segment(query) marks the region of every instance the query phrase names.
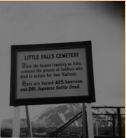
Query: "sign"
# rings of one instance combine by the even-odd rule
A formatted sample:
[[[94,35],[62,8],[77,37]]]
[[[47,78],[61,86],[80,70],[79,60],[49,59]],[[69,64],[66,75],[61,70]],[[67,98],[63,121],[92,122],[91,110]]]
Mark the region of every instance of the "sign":
[[[51,44],[29,45],[19,45],[11,46],[11,86],[10,101],[10,105],[22,105],[43,104],[66,103],[87,102],[95,102],[94,88],[93,73],[92,62],[91,45],[91,41],[86,42],[82,42],[62,43]]]

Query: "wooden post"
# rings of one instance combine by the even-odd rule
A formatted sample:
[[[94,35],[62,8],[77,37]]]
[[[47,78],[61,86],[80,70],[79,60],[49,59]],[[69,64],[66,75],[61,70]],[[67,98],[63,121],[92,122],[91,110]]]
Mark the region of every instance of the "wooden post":
[[[86,116],[85,107],[85,103],[83,103],[83,112],[82,116],[83,124],[82,122],[83,128],[83,138],[86,138]]]
[[[86,105],[87,109],[86,107],[87,111],[87,118],[88,130],[88,134],[89,138],[94,138],[94,134],[93,123],[92,110],[91,103],[87,103]]]
[[[20,107],[16,106],[18,107],[14,107],[14,111],[13,124],[13,128],[12,137],[15,138],[13,137],[18,138],[20,137]]]
[[[26,111],[27,123],[28,127],[28,131],[29,137],[32,137],[32,129],[30,120],[28,107],[26,105],[25,107]]]

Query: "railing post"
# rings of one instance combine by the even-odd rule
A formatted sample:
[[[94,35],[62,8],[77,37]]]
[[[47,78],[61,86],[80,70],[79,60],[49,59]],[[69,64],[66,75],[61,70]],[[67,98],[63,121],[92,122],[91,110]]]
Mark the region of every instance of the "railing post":
[[[96,133],[97,137],[99,135],[98,128],[99,130],[98,126],[98,122],[96,120]]]
[[[113,135],[116,136],[115,129],[115,115],[113,113],[112,117],[113,127]]]
[[[118,119],[118,125],[119,137],[122,138],[122,133],[121,122],[121,118],[120,109],[121,108],[117,107],[117,111]]]

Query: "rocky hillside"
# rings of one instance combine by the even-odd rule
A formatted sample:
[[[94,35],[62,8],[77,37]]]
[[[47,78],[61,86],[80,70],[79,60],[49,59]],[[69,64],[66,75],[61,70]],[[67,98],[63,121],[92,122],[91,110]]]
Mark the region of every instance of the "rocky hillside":
[[[82,104],[65,104],[61,105],[58,105],[54,107],[51,107],[47,109],[43,112],[37,116],[32,119],[32,126],[35,127],[43,127],[47,128],[52,127],[56,127],[56,128],[61,126],[68,121],[77,114],[82,111]],[[102,121],[101,125],[111,126],[112,124],[112,117],[111,115],[93,115],[93,120],[95,124],[96,121],[100,122]],[[104,108],[101,109],[95,108],[92,109],[93,113],[94,114],[116,114],[116,109]],[[13,123],[13,119],[11,118],[12,119],[4,120],[2,122],[2,128],[12,128]],[[71,126],[76,127],[81,127],[82,125],[82,118],[77,119],[75,122],[71,124]],[[27,124],[26,119],[21,119],[21,127],[27,127]],[[122,115],[122,122],[123,124],[125,123],[125,119]],[[107,123],[102,123],[105,122]],[[109,120],[111,121],[108,121]],[[117,120],[116,121],[117,123]]]

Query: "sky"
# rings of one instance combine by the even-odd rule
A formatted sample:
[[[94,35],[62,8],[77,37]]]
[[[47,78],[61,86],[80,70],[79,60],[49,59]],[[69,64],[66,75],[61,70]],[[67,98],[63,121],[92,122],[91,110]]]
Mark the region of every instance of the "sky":
[[[10,69],[11,65],[10,52],[11,45],[26,44],[35,44],[69,42],[84,41],[91,40],[92,42],[93,65],[94,75],[95,89],[96,101],[95,105],[118,106],[125,106],[125,17],[123,16],[125,13],[124,3],[116,2],[85,2],[87,1],[79,2],[25,2],[13,2],[1,1],[0,4],[0,89],[0,113],[3,118],[9,118],[13,116],[13,107],[9,107],[10,89]],[[31,118],[45,110],[48,107],[53,105],[39,105],[35,106],[29,106]],[[25,115],[24,107],[21,107],[21,116]]]

